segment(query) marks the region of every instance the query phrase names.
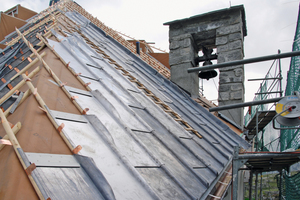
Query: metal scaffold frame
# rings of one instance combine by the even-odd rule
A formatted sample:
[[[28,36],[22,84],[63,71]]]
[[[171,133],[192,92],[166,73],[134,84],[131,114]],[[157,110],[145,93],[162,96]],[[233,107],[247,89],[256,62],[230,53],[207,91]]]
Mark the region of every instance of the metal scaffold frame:
[[[233,200],[237,200],[238,182],[238,170],[250,170],[250,178],[249,183],[250,187],[249,195],[249,199],[252,199],[252,185],[253,173],[257,174],[256,175],[255,195],[255,199],[258,199],[258,191],[257,176],[259,173],[273,171],[278,171],[281,173],[282,169],[286,169],[288,171],[289,167],[293,164],[300,161],[300,152],[270,152],[268,153],[250,152],[239,154],[239,147],[235,145],[233,155],[233,168],[232,172],[233,182]]]
[[[233,200],[236,200],[238,196],[238,170],[250,170],[249,189],[249,199],[252,199],[252,189],[253,175],[255,175],[255,199],[262,199],[262,177],[261,175],[260,188],[260,196],[258,190],[258,174],[262,174],[263,172],[278,171],[280,175],[279,183],[281,186],[282,180],[282,171],[284,170],[289,171],[290,166],[300,161],[300,152],[255,152],[239,153],[240,149],[237,145],[234,149],[232,164],[233,167],[232,172],[232,179],[233,195],[232,193]],[[278,50],[278,54],[242,60],[223,63],[203,67],[189,68],[188,73],[208,70],[243,64],[247,64],[252,63],[270,60],[274,60],[272,65],[265,78],[253,79],[247,81],[255,81],[262,80],[264,85],[268,80],[272,82],[265,92],[261,90],[263,86],[261,83],[259,90],[255,95],[261,95],[265,97],[255,101],[236,104],[222,106],[208,109],[211,112],[237,108],[249,106],[258,106],[263,104],[276,103],[282,99],[282,79],[280,58],[298,56],[300,55],[300,51],[296,51],[282,54]],[[270,122],[276,118],[276,112],[270,110],[266,111],[260,110],[256,107],[255,110],[256,114],[252,117],[252,121],[256,124],[251,129],[256,133],[252,135],[257,137],[259,132]],[[278,74],[268,78],[268,76],[276,60],[273,59],[278,59]],[[260,128],[259,124],[265,120],[264,126]],[[279,86],[278,91],[274,91],[275,86]],[[280,198],[282,198],[282,192],[280,188]],[[274,93],[277,98],[273,98]],[[267,99],[270,95],[272,98]],[[257,116],[261,114],[264,116]]]

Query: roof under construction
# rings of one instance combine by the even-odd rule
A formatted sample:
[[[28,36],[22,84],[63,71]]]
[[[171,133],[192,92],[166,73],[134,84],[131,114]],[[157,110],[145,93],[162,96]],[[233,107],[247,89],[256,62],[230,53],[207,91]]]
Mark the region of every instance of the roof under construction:
[[[60,1],[29,20],[23,25],[5,37],[1,44],[7,46],[0,51],[0,102],[1,106],[0,115],[3,124],[0,128],[1,144],[0,149],[0,199],[159,199],[204,199],[219,192],[220,185],[219,180],[223,180],[231,168],[234,145],[248,150],[249,144],[219,119],[209,112],[168,79],[170,70],[146,53],[136,54],[134,46],[90,14],[77,4],[71,1]],[[221,191],[222,196],[226,188]]]

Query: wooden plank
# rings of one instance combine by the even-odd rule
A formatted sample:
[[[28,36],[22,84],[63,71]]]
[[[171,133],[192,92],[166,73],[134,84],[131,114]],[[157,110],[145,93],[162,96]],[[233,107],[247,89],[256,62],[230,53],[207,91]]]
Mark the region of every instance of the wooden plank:
[[[273,118],[276,114],[276,111],[272,110],[267,110],[269,111],[260,111],[256,112],[254,116],[251,119],[246,126],[246,127],[249,131],[249,133],[247,134],[254,135],[256,134],[256,118],[258,113],[258,132],[259,132],[267,125],[271,122]]]
[[[216,189],[216,190],[213,195],[219,197],[225,196],[223,195],[227,190],[229,185],[230,185],[232,178],[232,165],[230,165],[228,172],[223,174],[223,178],[219,180],[219,184],[217,188]]]

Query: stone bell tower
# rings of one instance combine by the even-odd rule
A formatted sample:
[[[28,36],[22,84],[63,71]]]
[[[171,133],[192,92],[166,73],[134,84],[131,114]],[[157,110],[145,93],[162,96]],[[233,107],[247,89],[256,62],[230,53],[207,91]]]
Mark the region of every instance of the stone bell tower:
[[[243,43],[244,38],[247,34],[245,17],[245,13],[243,5],[239,5],[225,9],[215,11],[190,17],[185,19],[177,20],[165,23],[164,25],[169,25],[169,40],[170,44],[169,63],[171,67],[171,80],[176,84],[183,89],[193,97],[199,96],[199,82],[198,73],[187,73],[188,68],[196,67],[199,63],[197,63],[198,52],[204,48],[209,49],[217,49],[217,62],[219,63],[243,59],[244,56]],[[244,102],[244,65],[221,68],[219,78],[218,101],[220,106]],[[230,119],[238,125],[243,126],[243,108],[220,111],[220,112]]]

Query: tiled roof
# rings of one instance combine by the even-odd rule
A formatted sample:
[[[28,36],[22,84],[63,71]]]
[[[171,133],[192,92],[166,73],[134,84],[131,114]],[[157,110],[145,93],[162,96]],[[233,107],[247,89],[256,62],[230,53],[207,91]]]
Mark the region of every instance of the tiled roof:
[[[233,147],[238,145],[246,149],[250,146],[226,125],[192,99],[188,95],[155,69],[120,42],[122,39],[117,40],[88,19],[72,9],[79,6],[67,0],[41,13],[43,20],[50,16],[52,21],[47,22],[51,30],[43,25],[29,32],[24,32],[25,37],[14,32],[14,38],[18,38],[18,42],[4,50],[0,57],[1,75],[11,86],[4,83],[0,95],[5,117],[1,115],[5,131],[1,126],[0,133],[3,138],[6,133],[14,146],[5,146],[0,152],[0,199],[20,199],[25,196],[30,199],[40,198],[65,199],[206,199],[210,193],[213,193],[218,182],[231,166]],[[17,107],[13,113],[9,113],[15,103]],[[20,70],[16,79],[9,79]],[[42,16],[50,11],[54,14]],[[10,141],[1,139],[2,143]],[[18,134],[13,138],[13,132]]]

